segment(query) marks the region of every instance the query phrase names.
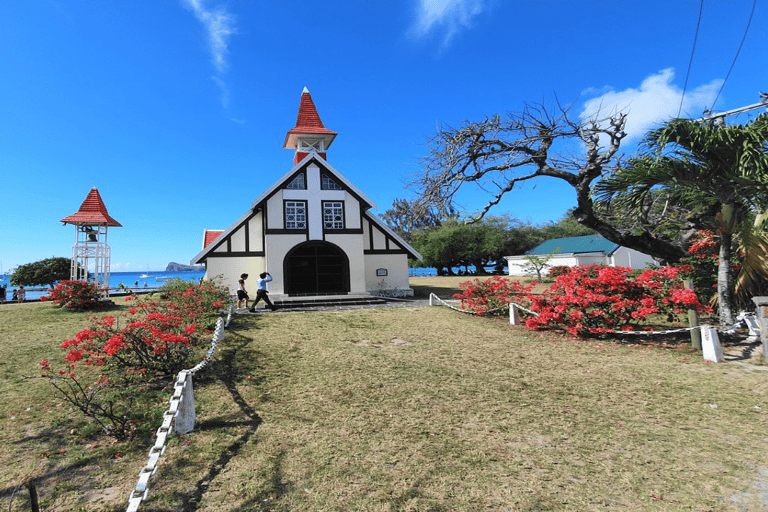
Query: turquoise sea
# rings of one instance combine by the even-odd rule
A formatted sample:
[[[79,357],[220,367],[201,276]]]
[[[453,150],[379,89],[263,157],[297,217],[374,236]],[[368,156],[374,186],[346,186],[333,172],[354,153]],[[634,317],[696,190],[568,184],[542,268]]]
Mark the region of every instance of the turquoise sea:
[[[121,283],[133,291],[151,290],[161,287],[163,283],[169,279],[176,278],[198,282],[204,275],[205,271],[179,272],[151,271],[143,272],[111,272],[110,279],[110,288],[117,292]],[[409,268],[410,277],[421,276],[437,276],[436,268]],[[7,285],[7,301],[11,300],[14,291],[17,287],[10,285],[10,275],[0,275],[0,286]],[[40,289],[24,287],[27,289],[26,300],[37,300],[48,292]],[[454,270],[457,274],[464,269],[455,268]],[[474,267],[469,267],[469,271],[474,271]],[[489,271],[494,269],[488,267]]]
[[[204,275],[204,271],[180,272],[150,271],[142,272],[111,272],[110,277],[110,288],[117,291],[120,283],[135,291],[156,289],[163,285],[163,283],[169,279],[176,278],[198,282]],[[0,275],[0,286],[7,285],[7,300],[11,300],[14,291],[17,287],[10,285],[10,275]],[[37,300],[43,295],[48,293],[38,288],[30,288],[24,287],[28,290],[26,294],[27,300]]]

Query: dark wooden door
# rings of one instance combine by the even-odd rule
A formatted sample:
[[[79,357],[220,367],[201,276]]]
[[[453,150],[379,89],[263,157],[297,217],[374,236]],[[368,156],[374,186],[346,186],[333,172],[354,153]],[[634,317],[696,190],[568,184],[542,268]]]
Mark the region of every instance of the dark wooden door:
[[[342,250],[331,244],[323,242],[309,242],[300,245],[293,249],[285,258],[284,267],[286,279],[286,293],[290,295],[325,295],[344,294],[349,291],[349,274],[348,259]]]

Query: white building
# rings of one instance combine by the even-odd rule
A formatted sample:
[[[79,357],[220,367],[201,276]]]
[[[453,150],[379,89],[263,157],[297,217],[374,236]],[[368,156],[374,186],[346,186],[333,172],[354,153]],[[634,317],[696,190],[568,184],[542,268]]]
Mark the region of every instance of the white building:
[[[525,257],[531,255],[545,258],[551,254],[547,262],[548,268],[556,266],[574,266],[598,264],[617,267],[626,267],[634,269],[644,269],[650,264],[656,264],[655,260],[650,256],[633,249],[626,248],[608,240],[599,235],[590,235],[585,236],[555,239],[543,242],[523,255],[511,256],[506,256],[509,268],[509,275],[519,276],[529,274],[525,269],[530,263]]]
[[[261,272],[268,272],[274,277],[268,288],[273,296],[368,294],[383,291],[393,291],[412,296],[408,275],[408,257],[422,259],[419,254],[370,211],[377,207],[368,197],[328,163],[326,154],[337,134],[324,127],[306,87],[302,93],[296,126],[287,133],[284,147],[295,150],[293,167],[256,198],[244,214],[225,230],[205,230],[203,250],[191,260],[191,264],[205,264],[207,278],[221,276],[225,285],[234,291],[241,273],[249,273],[252,285]]]

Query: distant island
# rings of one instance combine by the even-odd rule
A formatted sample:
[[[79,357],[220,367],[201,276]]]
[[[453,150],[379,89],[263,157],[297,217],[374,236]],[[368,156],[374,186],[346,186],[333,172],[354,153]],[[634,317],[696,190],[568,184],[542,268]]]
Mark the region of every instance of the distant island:
[[[202,265],[187,265],[181,264],[174,262],[170,262],[167,266],[165,272],[193,272],[204,271],[205,267]]]

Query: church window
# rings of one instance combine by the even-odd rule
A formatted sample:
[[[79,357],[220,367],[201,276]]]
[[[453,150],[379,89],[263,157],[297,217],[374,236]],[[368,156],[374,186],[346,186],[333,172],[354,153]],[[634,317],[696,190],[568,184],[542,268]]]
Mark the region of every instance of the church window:
[[[323,173],[321,177],[321,190],[343,190],[341,186],[336,183],[331,177],[324,173]]]
[[[306,229],[307,225],[307,206],[306,201],[285,201],[285,229]]]
[[[297,190],[306,190],[306,185],[305,176],[303,172],[297,175],[286,187],[286,189]]]
[[[344,210],[342,201],[325,201],[323,204],[323,220],[325,229],[344,229]]]

